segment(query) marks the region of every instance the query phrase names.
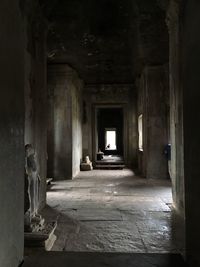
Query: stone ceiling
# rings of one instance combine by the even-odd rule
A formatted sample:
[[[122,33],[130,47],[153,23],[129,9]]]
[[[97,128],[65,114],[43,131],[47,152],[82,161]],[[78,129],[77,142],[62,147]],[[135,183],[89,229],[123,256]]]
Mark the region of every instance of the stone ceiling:
[[[48,61],[51,63],[67,63],[77,70],[83,80],[87,83],[133,83],[136,77],[140,74],[142,67],[146,64],[162,64],[168,61],[168,37],[167,28],[165,22],[165,12],[164,8],[166,0],[161,1],[162,5],[158,4],[158,0],[53,0],[49,1],[45,0],[41,0],[41,4],[48,19],[49,23],[48,46]]]

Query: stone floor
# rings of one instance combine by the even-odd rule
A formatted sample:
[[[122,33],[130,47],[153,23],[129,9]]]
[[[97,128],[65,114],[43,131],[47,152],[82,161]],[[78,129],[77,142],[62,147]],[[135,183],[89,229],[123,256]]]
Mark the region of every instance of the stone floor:
[[[88,172],[81,172],[74,180],[70,181],[54,182],[49,189],[47,196],[47,206],[43,213],[47,220],[58,220],[58,226],[56,231],[57,239],[52,250],[55,251],[78,252],[104,252],[133,253],[179,253],[182,245],[174,234],[173,229],[178,227],[173,220],[172,212],[170,208],[172,203],[171,186],[169,181],[162,181],[149,180],[134,176],[134,173],[130,170],[126,169],[124,170],[96,170]]]
[[[180,255],[158,254],[141,254],[119,253],[99,253],[67,252],[47,252],[27,258],[26,257],[23,267],[65,267],[69,266],[74,267],[186,267]]]

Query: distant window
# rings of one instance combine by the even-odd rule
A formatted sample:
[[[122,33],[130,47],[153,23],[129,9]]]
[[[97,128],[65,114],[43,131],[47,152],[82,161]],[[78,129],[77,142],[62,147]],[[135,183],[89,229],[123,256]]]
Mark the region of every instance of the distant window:
[[[139,139],[139,150],[143,151],[143,115],[141,114],[138,118],[138,125]]]
[[[105,149],[108,150],[115,150],[117,149],[116,140],[116,129],[106,129],[105,132]]]

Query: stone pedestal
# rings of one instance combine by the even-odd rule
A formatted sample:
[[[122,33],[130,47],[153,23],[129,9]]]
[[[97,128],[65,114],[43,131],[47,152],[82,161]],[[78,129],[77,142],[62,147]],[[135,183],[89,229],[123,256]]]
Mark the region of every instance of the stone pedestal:
[[[80,167],[81,171],[89,171],[93,170],[92,162],[90,161],[89,156],[86,156],[85,159],[85,161],[81,163]]]
[[[81,168],[81,171],[89,171],[93,170],[92,162],[88,163],[81,163],[81,167],[80,165]]]
[[[44,223],[43,227],[39,231],[29,232],[25,232],[24,235],[25,253],[26,255],[32,252],[40,250],[44,250],[48,251],[52,248],[55,241],[56,241],[56,237],[54,233],[55,229],[56,229],[57,223],[55,222],[52,222],[48,223]]]

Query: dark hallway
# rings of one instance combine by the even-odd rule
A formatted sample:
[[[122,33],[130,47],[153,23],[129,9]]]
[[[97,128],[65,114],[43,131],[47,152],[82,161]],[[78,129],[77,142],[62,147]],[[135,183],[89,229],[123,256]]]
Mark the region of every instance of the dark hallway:
[[[90,0],[0,0],[0,11],[0,166],[0,267],[65,266],[108,266],[159,267],[182,266],[183,260],[191,267],[200,267],[200,210],[198,206],[200,199],[200,141],[199,113],[200,85],[199,65],[200,59],[200,3],[195,0]]]

